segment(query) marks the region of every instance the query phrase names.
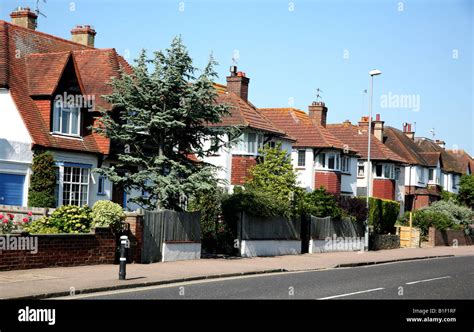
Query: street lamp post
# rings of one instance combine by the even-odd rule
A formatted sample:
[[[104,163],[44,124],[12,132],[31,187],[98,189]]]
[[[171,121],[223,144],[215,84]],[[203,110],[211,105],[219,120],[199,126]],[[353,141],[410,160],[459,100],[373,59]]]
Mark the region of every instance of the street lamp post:
[[[379,70],[374,69],[369,72],[370,78],[370,84],[369,107],[369,113],[368,136],[368,150],[367,163],[368,167],[367,174],[367,193],[366,197],[367,215],[367,219],[365,225],[365,243],[364,248],[367,252],[369,248],[369,201],[371,186],[372,171],[371,162],[371,140],[372,114],[373,92],[373,77],[381,74],[382,72]]]

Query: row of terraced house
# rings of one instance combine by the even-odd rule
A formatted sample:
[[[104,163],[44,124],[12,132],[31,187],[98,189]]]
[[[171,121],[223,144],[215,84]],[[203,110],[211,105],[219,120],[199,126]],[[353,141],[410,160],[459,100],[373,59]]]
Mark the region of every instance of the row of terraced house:
[[[91,131],[90,127],[100,120],[99,107],[113,112],[112,106],[100,97],[111,93],[110,78],[120,76],[120,68],[130,73],[133,69],[114,49],[99,49],[94,47],[95,30],[89,26],[78,26],[71,30],[71,41],[35,30],[37,15],[27,8],[20,8],[11,14],[12,22],[0,21],[0,114],[2,126],[0,133],[0,205],[28,206],[27,200],[33,153],[36,148],[48,149],[53,152],[57,168],[57,204],[90,205],[101,199],[113,200],[131,211],[137,208],[127,199],[142,192],[127,192],[94,172],[94,168],[114,164],[111,151],[113,147],[108,139]],[[408,210],[421,207],[439,199],[442,189],[456,193],[461,175],[474,172],[474,161],[466,152],[447,150],[444,142],[416,137],[410,124],[406,124],[400,129],[386,125],[378,114],[369,129],[369,117],[362,117],[358,123],[345,122],[337,124],[328,123],[328,109],[324,102],[311,102],[307,111],[291,108],[258,108],[248,100],[250,79],[233,65],[225,84],[215,84],[218,94],[217,102],[230,105],[230,114],[222,119],[221,126],[236,126],[242,130],[240,140],[230,142],[213,156],[206,157],[203,161],[219,166],[218,176],[226,181],[228,191],[245,182],[248,177],[250,168],[258,162],[259,149],[266,144],[273,145],[279,144],[290,154],[300,185],[309,191],[323,187],[329,192],[339,196],[371,196],[399,201]],[[71,108],[60,108],[53,102],[56,96],[63,94],[93,96],[94,103]],[[367,194],[368,150],[368,134],[372,137],[371,144],[372,184]]]

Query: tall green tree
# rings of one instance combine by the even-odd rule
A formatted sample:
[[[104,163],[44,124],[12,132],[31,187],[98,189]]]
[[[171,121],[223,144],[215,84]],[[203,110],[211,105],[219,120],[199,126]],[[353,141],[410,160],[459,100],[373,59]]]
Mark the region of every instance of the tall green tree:
[[[297,176],[293,168],[291,161],[291,157],[286,151],[281,149],[281,144],[279,143],[274,147],[265,146],[261,151],[262,157],[262,161],[250,169],[250,179],[246,182],[245,187],[250,189],[261,190],[272,195],[276,199],[284,201],[288,201],[299,190],[297,180]]]
[[[212,125],[220,122],[222,117],[228,113],[228,106],[216,103],[217,93],[212,84],[217,75],[213,67],[217,64],[211,56],[207,65],[197,76],[198,70],[194,66],[186,48],[179,37],[173,40],[171,45],[167,50],[154,52],[154,56],[150,59],[144,49],[139,55],[131,75],[122,71],[120,78],[116,78],[111,81],[113,92],[104,98],[116,109],[115,115],[103,110],[101,125],[94,129],[112,140],[115,151],[115,156],[120,163],[96,171],[110,178],[113,183],[123,186],[125,190],[137,189],[147,193],[141,197],[136,197],[129,199],[147,209],[161,208],[181,210],[183,198],[193,197],[199,191],[211,189],[215,184],[214,167],[206,163],[193,161],[191,156],[202,157],[216,152],[224,143],[223,137],[231,132],[233,128],[222,128]],[[214,143],[206,148],[204,142],[210,139]],[[119,168],[127,168],[127,173],[118,172]]]
[[[470,175],[465,175],[461,178],[459,191],[458,196],[458,201],[468,206],[469,207],[474,209],[474,175],[472,174]]]
[[[30,180],[30,185],[28,195],[28,205],[31,207],[36,207],[51,208],[55,207],[55,194],[56,178],[54,158],[51,152],[47,151],[37,151],[34,156],[32,166],[32,174]]]

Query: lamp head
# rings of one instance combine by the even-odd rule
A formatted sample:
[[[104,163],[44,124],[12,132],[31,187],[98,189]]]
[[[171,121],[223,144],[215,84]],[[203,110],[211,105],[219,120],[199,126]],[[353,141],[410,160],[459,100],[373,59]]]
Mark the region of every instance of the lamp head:
[[[371,76],[375,76],[383,74],[382,73],[380,70],[376,69],[372,70],[369,72],[370,77]]]

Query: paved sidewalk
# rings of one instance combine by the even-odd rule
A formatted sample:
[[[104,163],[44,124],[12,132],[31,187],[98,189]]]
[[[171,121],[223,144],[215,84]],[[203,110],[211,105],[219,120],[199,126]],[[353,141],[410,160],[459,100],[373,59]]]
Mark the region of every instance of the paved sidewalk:
[[[0,272],[0,299],[27,298],[41,298],[63,296],[68,296],[72,290],[76,294],[133,287],[148,286],[183,281],[251,274],[275,272],[312,270],[382,263],[387,262],[426,258],[474,255],[474,246],[459,247],[455,248],[451,247],[421,248],[417,249],[400,249],[364,252],[347,252],[270,257],[221,259],[204,259],[198,260],[148,264],[133,264],[127,265],[127,281],[118,281],[118,265],[102,265],[37,269]]]

